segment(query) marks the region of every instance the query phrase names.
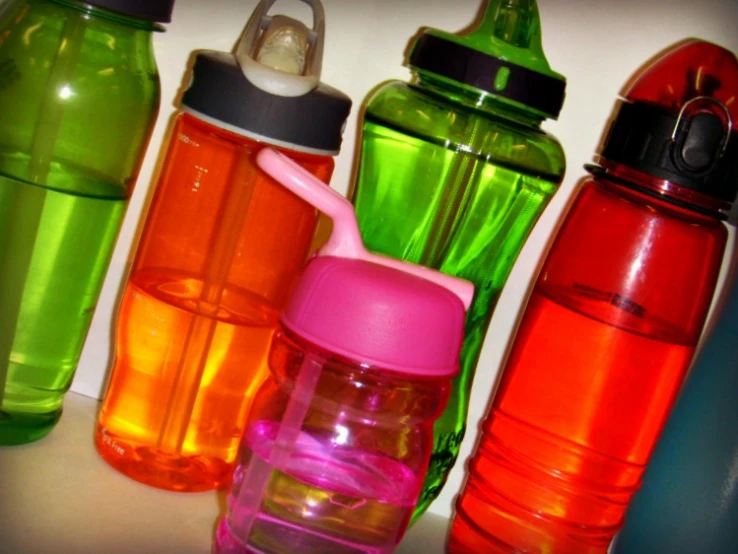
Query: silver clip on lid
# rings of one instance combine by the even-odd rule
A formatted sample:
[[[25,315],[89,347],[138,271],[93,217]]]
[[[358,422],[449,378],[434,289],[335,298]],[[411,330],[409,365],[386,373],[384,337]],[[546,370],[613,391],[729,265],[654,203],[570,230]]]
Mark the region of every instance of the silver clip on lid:
[[[235,51],[236,58],[245,76],[252,84],[265,91],[279,96],[292,97],[304,95],[317,87],[320,81],[325,30],[325,12],[320,0],[301,0],[313,9],[313,28],[309,29],[301,22],[282,15],[269,16],[268,12],[277,0],[261,0],[248,22]]]

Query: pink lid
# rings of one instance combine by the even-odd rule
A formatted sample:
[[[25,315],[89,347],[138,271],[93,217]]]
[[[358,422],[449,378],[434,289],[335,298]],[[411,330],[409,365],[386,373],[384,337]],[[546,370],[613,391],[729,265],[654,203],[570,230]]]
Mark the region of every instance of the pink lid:
[[[348,201],[291,160],[271,149],[264,149],[257,156],[257,163],[266,173],[333,219],[333,232],[328,242],[307,266],[282,313],[281,320],[285,327],[319,347],[362,363],[408,374],[432,377],[451,377],[458,372],[458,360],[463,339],[465,312],[471,302],[474,290],[471,283],[446,275],[434,270],[368,252],[362,244],[352,205]]]
[[[316,345],[359,362],[408,374],[444,377],[451,377],[457,373],[459,355],[463,337],[465,310],[459,298],[449,290],[425,279],[371,262],[330,256],[315,258],[308,264],[281,317],[282,325]]]

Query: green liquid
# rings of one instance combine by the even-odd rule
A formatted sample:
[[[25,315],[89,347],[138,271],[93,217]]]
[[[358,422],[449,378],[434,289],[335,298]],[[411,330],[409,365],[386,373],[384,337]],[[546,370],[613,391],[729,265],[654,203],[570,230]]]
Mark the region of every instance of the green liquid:
[[[116,15],[81,2],[66,0],[0,0],[0,191],[0,444],[16,444],[38,439],[49,432],[60,415],[63,394],[69,386],[84,342],[122,218],[159,106],[160,85],[153,55],[153,22]]]
[[[29,184],[0,174],[0,444],[20,444],[41,438],[51,430],[61,414],[62,400],[75,372],[127,203],[127,194],[118,186],[119,196],[103,197],[82,196]],[[53,164],[50,177],[62,180],[75,178],[64,167]],[[101,183],[97,190],[112,190],[116,187]]]
[[[487,148],[485,156],[468,148],[432,137],[412,136],[367,113],[363,130],[362,159],[354,201],[364,242],[370,250],[438,269],[448,274],[470,280],[475,286],[475,297],[467,315],[460,374],[453,382],[452,396],[444,413],[436,423],[434,451],[421,497],[415,511],[415,518],[422,514],[439,493],[457,457],[465,429],[471,384],[489,323],[501,290],[526,239],[560,181],[556,176],[530,176],[519,168],[493,163]]]

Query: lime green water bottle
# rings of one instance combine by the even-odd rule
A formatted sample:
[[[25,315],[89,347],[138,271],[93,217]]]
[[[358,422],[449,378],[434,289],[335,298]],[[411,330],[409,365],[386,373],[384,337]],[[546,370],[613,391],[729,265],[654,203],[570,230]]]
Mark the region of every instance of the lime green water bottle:
[[[0,7],[0,444],[15,444],[33,441],[49,433],[61,415],[63,395],[71,383],[128,201],[159,107],[159,80],[152,49],[152,32],[161,28],[157,23],[169,21],[174,0],[11,0]]]
[[[454,382],[453,394],[444,414],[435,426],[435,449],[415,518],[422,514],[441,489],[455,460],[464,434],[470,388],[486,331],[500,292],[529,233],[564,176],[565,164],[564,152],[556,139],[540,129],[545,118],[556,118],[563,104],[566,79],[551,70],[542,49],[538,9],[534,0],[490,0],[482,22],[469,34],[458,36],[432,29],[424,30],[412,47],[408,63],[415,76],[411,83],[393,82],[384,86],[369,99],[364,119],[358,180],[353,195],[363,239],[369,249],[437,269],[473,282],[477,293],[466,318],[466,335],[461,358],[461,372]]]

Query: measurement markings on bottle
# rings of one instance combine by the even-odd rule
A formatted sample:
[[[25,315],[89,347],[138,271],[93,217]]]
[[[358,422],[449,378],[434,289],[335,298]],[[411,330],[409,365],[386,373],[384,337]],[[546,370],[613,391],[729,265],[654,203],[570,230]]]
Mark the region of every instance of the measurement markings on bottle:
[[[197,171],[195,181],[191,190],[194,192],[199,192],[202,182],[203,175],[207,175],[209,173],[208,169],[201,166],[195,166],[196,173]]]
[[[179,133],[178,135],[178,139],[182,142],[189,145],[199,148],[200,144],[185,134],[183,133]]]
[[[107,434],[107,430],[102,428],[102,437],[103,443],[111,448],[114,452],[120,456],[125,455],[125,448],[119,444]]]

